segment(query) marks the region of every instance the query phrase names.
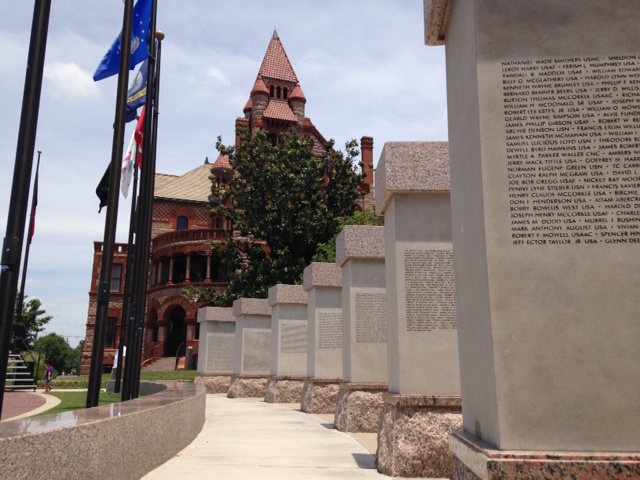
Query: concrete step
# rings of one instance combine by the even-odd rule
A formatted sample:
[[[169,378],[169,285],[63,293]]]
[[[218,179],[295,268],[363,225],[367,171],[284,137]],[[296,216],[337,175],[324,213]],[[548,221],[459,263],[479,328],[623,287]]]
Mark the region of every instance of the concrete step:
[[[141,371],[171,371],[175,370],[175,357],[165,357],[156,360],[150,364],[143,367]]]

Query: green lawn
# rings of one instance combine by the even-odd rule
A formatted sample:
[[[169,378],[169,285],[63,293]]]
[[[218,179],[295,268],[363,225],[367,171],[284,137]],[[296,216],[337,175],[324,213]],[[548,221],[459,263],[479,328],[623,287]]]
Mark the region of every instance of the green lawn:
[[[86,408],[86,403],[87,391],[63,391],[66,389],[88,389],[88,376],[80,376],[82,377],[54,379],[52,386],[54,391],[48,393],[60,399],[61,403],[57,406],[38,415],[58,414],[59,413]],[[141,372],[141,381],[182,381],[192,384],[197,373],[195,370],[188,371],[178,370],[173,371],[155,372]],[[120,394],[100,393],[99,401],[99,405],[107,405],[113,403],[120,402]],[[109,373],[102,376],[102,389],[106,388],[107,381],[112,377]]]
[[[187,371],[183,370],[172,370],[174,371],[152,372],[141,372],[141,381],[181,381],[193,383],[194,378],[198,373],[194,370]],[[72,389],[87,389],[89,376],[80,376],[69,378],[55,378],[52,384],[53,388],[57,390]],[[107,380],[111,379],[111,374],[103,374],[100,388],[106,388]],[[39,382],[39,386],[42,386],[42,382]]]
[[[87,392],[82,391],[64,392],[54,392],[56,391],[47,393],[60,399],[61,403],[55,407],[39,414],[36,416],[53,414],[57,414],[69,411],[77,410],[86,408]],[[101,393],[99,397],[99,406],[120,402],[120,394]]]

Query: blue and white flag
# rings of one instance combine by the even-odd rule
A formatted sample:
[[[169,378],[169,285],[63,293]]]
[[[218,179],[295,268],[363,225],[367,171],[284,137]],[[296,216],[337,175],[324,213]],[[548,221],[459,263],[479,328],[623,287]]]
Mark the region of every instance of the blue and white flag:
[[[131,48],[130,69],[132,70],[140,63],[149,57],[148,44],[152,12],[153,10],[153,0],[138,0],[133,9],[133,18]],[[121,50],[122,31],[113,43],[111,47],[102,60],[93,76],[94,81],[98,81],[109,77],[119,73],[119,69]]]
[[[137,109],[145,105],[146,100],[147,88],[148,64],[148,58],[141,65],[134,79],[129,88],[127,95],[126,113],[125,122],[129,122],[135,120],[137,116]]]

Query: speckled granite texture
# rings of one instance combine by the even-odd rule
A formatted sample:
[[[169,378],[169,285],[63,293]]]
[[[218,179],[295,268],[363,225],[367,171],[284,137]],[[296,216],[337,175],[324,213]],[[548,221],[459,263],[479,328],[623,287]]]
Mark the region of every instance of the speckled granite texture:
[[[449,155],[448,142],[386,142],[376,170],[376,192],[375,205],[377,214],[382,217],[393,194],[418,192],[422,193],[435,192],[450,192]]]
[[[233,316],[246,315],[271,315],[271,308],[267,299],[245,298],[240,298],[233,302]]]
[[[339,387],[334,423],[337,430],[345,432],[377,433],[380,427],[383,408],[383,395],[388,391],[388,385],[380,383],[373,384],[357,383],[342,383]]]
[[[445,45],[445,33],[448,22],[451,4],[452,0],[424,0],[425,34],[425,44],[432,46]]]
[[[341,267],[348,258],[374,259],[385,259],[384,226],[346,225],[336,239],[336,264]]]
[[[422,477],[435,478],[450,477],[453,471],[453,455],[450,451],[448,441],[449,434],[462,428],[461,397],[443,397],[408,395],[394,395],[386,394],[381,425],[378,435],[378,448],[377,453],[378,471],[386,475],[397,477]]]
[[[315,287],[342,287],[342,269],[333,263],[327,263],[313,262],[304,269],[303,276],[303,287],[305,291],[307,291]]]
[[[615,480],[640,480],[640,453],[539,452],[517,451],[499,451],[463,431],[457,431],[449,437],[450,448],[454,455],[454,463],[452,480],[500,480],[504,479],[523,480],[563,480],[567,479],[578,480],[606,479]]]
[[[228,322],[235,322],[235,318],[233,314],[233,309],[229,307],[203,307],[198,310],[197,315],[197,322],[207,322],[211,321]]]
[[[306,379],[303,386],[301,404],[301,410],[306,413],[317,414],[335,414],[338,394],[339,390],[339,384],[343,381],[340,379]]]
[[[105,406],[0,423],[0,476],[5,479],[98,479],[138,479],[168,460],[194,440],[204,424],[206,393],[202,386],[177,382],[166,382],[167,388],[159,393],[137,399]]]
[[[268,302],[271,307],[278,304],[307,304],[308,300],[308,294],[301,285],[292,285],[278,284],[269,288],[268,293]]]
[[[227,393],[227,398],[263,398],[265,394],[268,376],[237,376],[233,375]]]
[[[273,376],[268,379],[264,397],[264,401],[268,403],[300,403],[301,401],[302,391],[304,383],[304,378]]]
[[[196,376],[194,380],[195,384],[203,385],[205,387],[208,394],[221,393],[227,393],[231,382],[231,375],[214,375],[208,376]]]

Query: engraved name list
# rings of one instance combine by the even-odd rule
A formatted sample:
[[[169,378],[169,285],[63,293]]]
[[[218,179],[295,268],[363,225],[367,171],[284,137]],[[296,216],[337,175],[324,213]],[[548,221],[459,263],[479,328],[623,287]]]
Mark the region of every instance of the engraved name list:
[[[640,95],[640,55],[626,55],[502,61],[501,66],[505,150],[504,154],[505,178],[507,182],[511,245],[560,245],[626,243],[640,243]]]

